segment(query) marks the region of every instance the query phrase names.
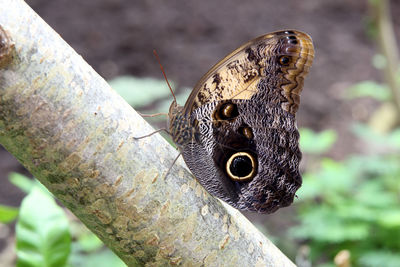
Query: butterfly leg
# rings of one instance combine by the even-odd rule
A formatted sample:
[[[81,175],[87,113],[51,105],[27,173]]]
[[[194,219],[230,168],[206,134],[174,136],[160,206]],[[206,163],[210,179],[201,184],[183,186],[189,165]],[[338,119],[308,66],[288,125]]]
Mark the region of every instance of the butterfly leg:
[[[149,134],[143,136],[137,137],[133,137],[133,139],[137,140],[152,136],[152,135],[160,132],[163,131],[170,135],[172,134],[165,128],[160,128],[162,129],[159,129]]]
[[[174,160],[170,167],[167,171],[165,175],[164,179],[166,179],[170,172],[172,168],[175,164],[178,159],[182,154],[183,153],[179,153],[178,155]]]
[[[140,116],[145,117],[154,117],[164,115],[164,116],[168,116],[168,113],[161,113],[149,114],[145,114],[138,112]]]

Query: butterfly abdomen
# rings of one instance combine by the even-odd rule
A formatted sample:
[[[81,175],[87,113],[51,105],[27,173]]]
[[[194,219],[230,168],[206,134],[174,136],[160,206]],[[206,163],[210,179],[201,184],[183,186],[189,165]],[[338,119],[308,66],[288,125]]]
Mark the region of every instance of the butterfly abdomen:
[[[176,102],[173,102],[170,107],[168,124],[169,132],[175,144],[180,148],[186,144],[194,139],[195,134],[195,130],[192,125],[189,119],[183,112],[183,107],[176,104]]]

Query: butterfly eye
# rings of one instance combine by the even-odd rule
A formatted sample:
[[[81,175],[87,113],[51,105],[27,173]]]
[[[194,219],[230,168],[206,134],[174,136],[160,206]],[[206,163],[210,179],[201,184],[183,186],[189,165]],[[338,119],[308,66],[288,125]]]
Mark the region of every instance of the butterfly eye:
[[[237,181],[242,181],[240,182],[246,181],[252,178],[253,178],[256,173],[256,162],[254,157],[250,154],[246,152],[240,152],[233,154],[229,159],[226,164],[226,169],[227,173],[232,180]]]
[[[285,66],[289,65],[290,61],[290,57],[286,56],[281,56],[279,59],[279,63],[284,66]]]
[[[229,102],[230,103],[226,103],[218,107],[217,108],[215,112],[215,117],[220,120],[227,120],[232,119],[238,116],[239,114],[238,112],[237,105]]]

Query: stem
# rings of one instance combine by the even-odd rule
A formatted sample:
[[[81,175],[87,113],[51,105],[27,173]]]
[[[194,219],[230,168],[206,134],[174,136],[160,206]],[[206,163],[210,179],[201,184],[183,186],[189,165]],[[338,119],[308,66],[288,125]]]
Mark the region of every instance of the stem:
[[[378,1],[370,1],[372,7],[375,13],[378,31],[378,43],[382,54],[386,59],[387,63],[384,69],[384,77],[391,91],[392,95],[392,99],[397,111],[399,117],[400,111],[400,90],[399,85],[397,81],[397,77],[399,68],[398,49],[395,37],[390,10],[390,4],[389,0],[380,0]]]

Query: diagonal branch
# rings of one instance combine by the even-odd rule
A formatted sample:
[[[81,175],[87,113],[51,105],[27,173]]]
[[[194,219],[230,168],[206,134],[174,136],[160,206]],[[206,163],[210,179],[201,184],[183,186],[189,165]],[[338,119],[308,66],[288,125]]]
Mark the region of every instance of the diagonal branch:
[[[0,28],[5,30],[11,41],[1,34],[0,44],[7,48],[0,51],[0,143],[11,153],[84,223],[124,260],[130,266],[144,265],[151,266],[180,265],[192,266],[294,266],[280,251],[237,211],[223,204],[209,195],[194,179],[179,160],[166,180],[162,177],[178,153],[158,135],[134,141],[134,136],[142,136],[153,130],[126,102],[111,89],[106,82],[21,0],[0,0]]]

